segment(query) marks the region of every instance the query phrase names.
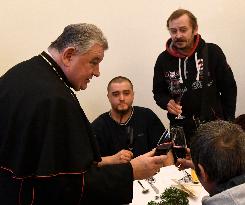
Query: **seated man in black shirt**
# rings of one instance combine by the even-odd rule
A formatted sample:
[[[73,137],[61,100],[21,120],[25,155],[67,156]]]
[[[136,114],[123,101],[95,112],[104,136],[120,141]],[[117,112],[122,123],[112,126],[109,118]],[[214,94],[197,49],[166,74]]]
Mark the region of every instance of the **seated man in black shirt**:
[[[107,96],[111,105],[111,110],[102,114],[96,119],[93,121],[92,126],[99,144],[100,150],[102,156],[110,156],[108,157],[103,157],[102,163],[124,163],[130,161],[134,157],[136,157],[149,151],[156,147],[160,137],[165,130],[164,126],[160,120],[154,112],[148,108],[136,106],[132,106],[134,98],[133,84],[127,77],[119,76],[112,79],[109,83],[107,89],[108,93]]]

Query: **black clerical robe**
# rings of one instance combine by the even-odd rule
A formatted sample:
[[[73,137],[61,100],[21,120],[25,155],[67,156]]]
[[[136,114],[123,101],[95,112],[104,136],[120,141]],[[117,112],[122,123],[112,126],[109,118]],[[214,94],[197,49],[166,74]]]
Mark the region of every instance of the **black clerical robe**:
[[[42,55],[36,56],[15,66],[0,78],[0,204],[5,205],[30,204],[37,205],[62,204],[66,205],[89,204],[112,204],[129,203],[132,198],[133,178],[131,164],[114,165],[97,168],[95,161],[99,161],[100,157],[97,151],[96,142],[90,128],[90,124],[71,89],[68,81],[57,64],[53,60],[50,56],[43,52]]]

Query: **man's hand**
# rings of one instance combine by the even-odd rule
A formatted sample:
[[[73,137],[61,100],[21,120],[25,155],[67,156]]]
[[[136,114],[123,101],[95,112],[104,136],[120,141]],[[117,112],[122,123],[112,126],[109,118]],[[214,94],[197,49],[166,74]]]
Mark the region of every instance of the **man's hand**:
[[[163,167],[164,162],[167,158],[167,155],[155,156],[154,157],[155,149],[143,155],[141,155],[131,160],[130,162],[133,168],[133,175],[135,180],[139,180],[143,179],[148,178],[154,175],[158,172],[159,172],[161,167]]]
[[[179,170],[182,170],[190,168],[194,169],[194,165],[192,161],[192,160],[185,159],[179,158],[178,158],[176,163],[175,166],[178,167]]]
[[[101,166],[111,164],[115,164],[128,163],[133,157],[133,153],[131,151],[127,150],[123,150],[119,151],[119,152],[115,154],[110,156],[102,157],[102,161],[98,163],[98,166]]]
[[[186,158],[184,159],[182,158],[178,158],[176,163],[175,166],[178,167],[179,170],[182,170],[190,168],[194,169],[194,165],[191,159],[190,153],[190,149],[188,147],[186,150]]]
[[[163,164],[164,168],[166,166],[174,165],[174,159],[172,151],[169,151],[166,156],[167,156],[167,158],[164,162]]]
[[[133,157],[133,153],[131,151],[127,150],[122,150],[120,151],[114,155],[112,155],[113,159],[113,163],[115,164],[118,163],[116,164],[121,163],[126,163],[130,161]]]
[[[167,109],[169,113],[176,115],[178,115],[182,113],[182,106],[178,104],[172,99],[168,102],[167,107]]]

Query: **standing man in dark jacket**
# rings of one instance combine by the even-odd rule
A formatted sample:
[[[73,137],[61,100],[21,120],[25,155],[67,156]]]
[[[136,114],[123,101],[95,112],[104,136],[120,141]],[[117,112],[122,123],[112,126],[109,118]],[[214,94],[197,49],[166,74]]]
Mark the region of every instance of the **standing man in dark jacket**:
[[[167,21],[167,27],[170,33],[171,38],[166,42],[166,50],[159,55],[155,64],[153,82],[153,92],[156,103],[163,109],[168,110],[168,117],[170,121],[170,126],[178,125],[183,126],[186,134],[188,145],[193,131],[201,122],[211,121],[215,119],[234,120],[235,116],[237,89],[235,80],[231,69],[226,60],[226,58],[220,47],[215,44],[205,42],[198,33],[197,19],[190,11],[182,9],[178,9],[171,14]],[[182,87],[177,89],[177,94],[183,93],[179,99],[175,98],[176,91],[173,86],[179,83]],[[178,119],[175,117],[181,114],[185,119]]]

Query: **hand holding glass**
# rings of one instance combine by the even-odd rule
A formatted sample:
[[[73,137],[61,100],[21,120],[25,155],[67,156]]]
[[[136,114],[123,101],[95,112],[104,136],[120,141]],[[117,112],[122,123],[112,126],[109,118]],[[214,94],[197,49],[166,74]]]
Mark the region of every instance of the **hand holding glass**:
[[[159,139],[159,141],[158,141],[155,153],[155,156],[164,155],[166,155],[168,152],[172,147],[172,142],[169,131],[166,129],[163,133]]]
[[[180,104],[182,97],[185,91],[185,87],[183,83],[182,83],[178,80],[172,80],[170,86],[171,94],[173,98],[177,104]],[[178,116],[174,119],[184,119],[185,117],[180,114],[178,114]]]

